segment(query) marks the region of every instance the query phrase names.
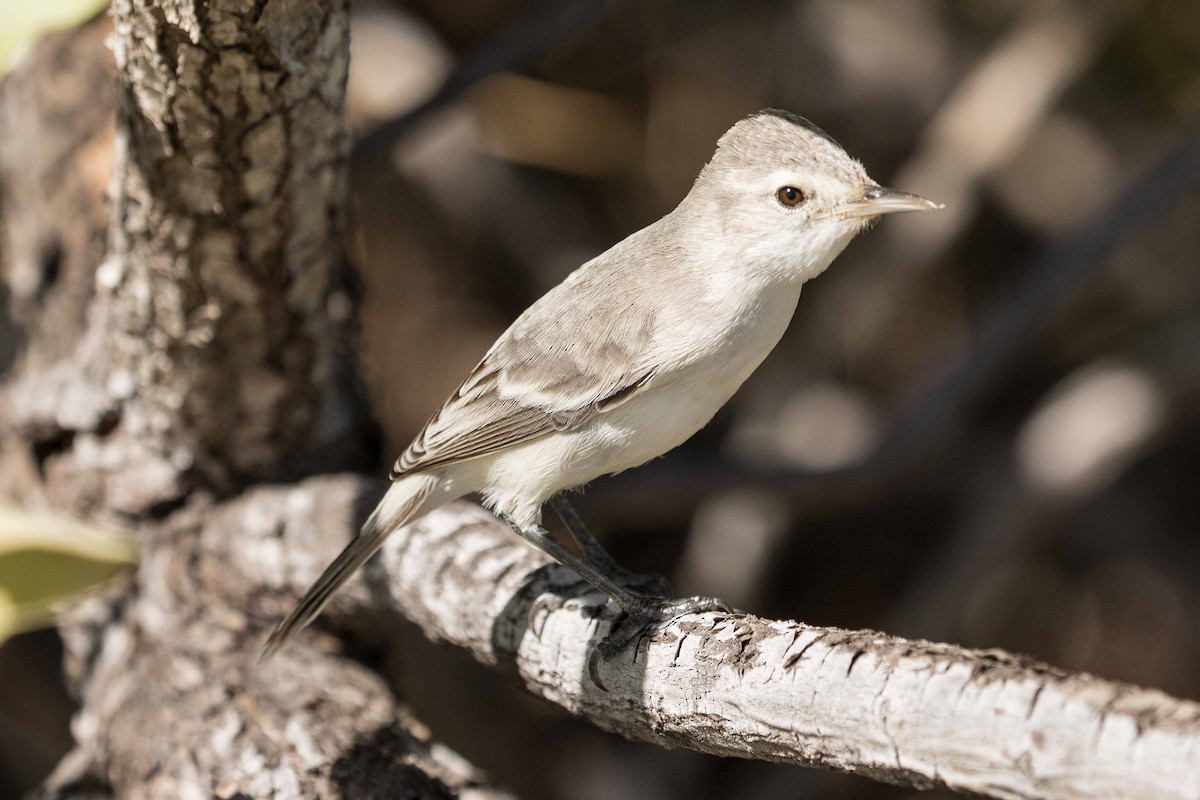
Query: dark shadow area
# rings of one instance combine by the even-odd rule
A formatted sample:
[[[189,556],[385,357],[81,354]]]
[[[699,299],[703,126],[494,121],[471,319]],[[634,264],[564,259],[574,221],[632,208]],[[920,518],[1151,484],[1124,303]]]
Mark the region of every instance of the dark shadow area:
[[[390,800],[409,797],[441,797],[451,800],[459,796],[440,781],[428,775],[418,767],[405,763],[405,758],[417,747],[424,747],[397,725],[378,729],[353,744],[331,767],[331,780],[340,788],[340,797],[346,800]]]

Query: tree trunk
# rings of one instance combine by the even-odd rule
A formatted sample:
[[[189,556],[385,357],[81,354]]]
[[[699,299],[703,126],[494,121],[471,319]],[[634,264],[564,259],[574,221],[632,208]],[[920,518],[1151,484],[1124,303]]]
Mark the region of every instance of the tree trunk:
[[[0,176],[3,186],[5,278],[24,345],[4,384],[0,471],[7,493],[28,505],[50,504],[136,527],[144,538],[143,561],[133,577],[81,606],[62,626],[71,683],[83,706],[73,725],[77,746],[45,784],[41,797],[138,797],[493,796],[469,765],[427,736],[377,674],[317,647],[295,648],[267,673],[253,667],[264,619],[240,601],[264,588],[232,585],[241,577],[212,559],[254,522],[215,503],[250,482],[312,472],[319,449],[326,469],[364,461],[360,417],[335,368],[339,330],[349,319],[338,275],[347,140],[342,117],[349,42],[347,2],[182,3],[117,0],[112,16],[43,40],[3,85],[0,100]],[[346,535],[356,523],[353,516],[323,519]],[[102,41],[112,28],[117,71]],[[111,201],[105,202],[104,185],[111,170]]]
[[[8,399],[11,434],[36,443],[46,491],[56,504],[82,511],[137,515],[170,507],[198,487],[223,495],[250,481],[300,474],[313,453],[348,437],[357,422],[341,400],[334,362],[339,322],[329,311],[346,305],[338,284],[347,138],[342,118],[348,57],[348,10],[345,2],[190,3],[119,0],[113,5],[118,92],[114,172],[107,253],[89,285],[76,287],[75,309],[88,326],[40,330],[31,339]]]

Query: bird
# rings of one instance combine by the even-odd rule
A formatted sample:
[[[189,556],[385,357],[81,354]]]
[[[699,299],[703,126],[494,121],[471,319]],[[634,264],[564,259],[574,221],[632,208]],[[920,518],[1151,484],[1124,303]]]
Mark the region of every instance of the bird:
[[[724,134],[683,200],[669,213],[582,265],[522,313],[424,426],[390,469],[391,486],[361,529],[268,637],[260,660],[266,660],[318,615],[333,594],[396,530],[452,500],[474,493],[522,538],[573,569],[630,615],[640,616],[724,607],[711,597],[674,601],[631,591],[617,578],[615,565],[590,534],[563,494],[603,476],[633,468],[674,449],[706,425],[778,343],[796,311],[803,284],[821,274],[856,235],[884,214],[938,209],[941,205],[914,194],[881,187],[832,137],[801,115],[766,108],[737,122]],[[580,547],[577,554],[546,533],[541,512],[548,500]]]

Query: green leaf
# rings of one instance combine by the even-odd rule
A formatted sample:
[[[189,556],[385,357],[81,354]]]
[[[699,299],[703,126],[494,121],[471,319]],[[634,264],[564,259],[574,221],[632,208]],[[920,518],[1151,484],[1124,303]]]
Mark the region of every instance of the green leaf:
[[[0,504],[0,642],[12,634],[49,624],[57,607],[110,577],[136,561],[137,553],[133,541],[128,535],[91,525],[70,517],[46,512],[32,512],[10,505]]]
[[[4,75],[10,67],[15,57],[41,33],[52,28],[65,27],[88,20],[106,6],[106,0],[0,0],[0,78]]]
[[[4,590],[0,589],[0,646],[10,636],[16,632],[16,612],[15,605],[9,595]]]

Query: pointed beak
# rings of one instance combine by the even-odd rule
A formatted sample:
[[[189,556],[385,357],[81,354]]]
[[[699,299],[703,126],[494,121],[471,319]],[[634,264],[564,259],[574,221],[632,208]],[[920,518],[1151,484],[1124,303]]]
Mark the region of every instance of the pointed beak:
[[[925,211],[941,209],[944,205],[914,194],[872,185],[866,188],[861,199],[844,204],[838,208],[836,213],[850,218],[865,217],[872,217],[885,214],[916,211]]]

